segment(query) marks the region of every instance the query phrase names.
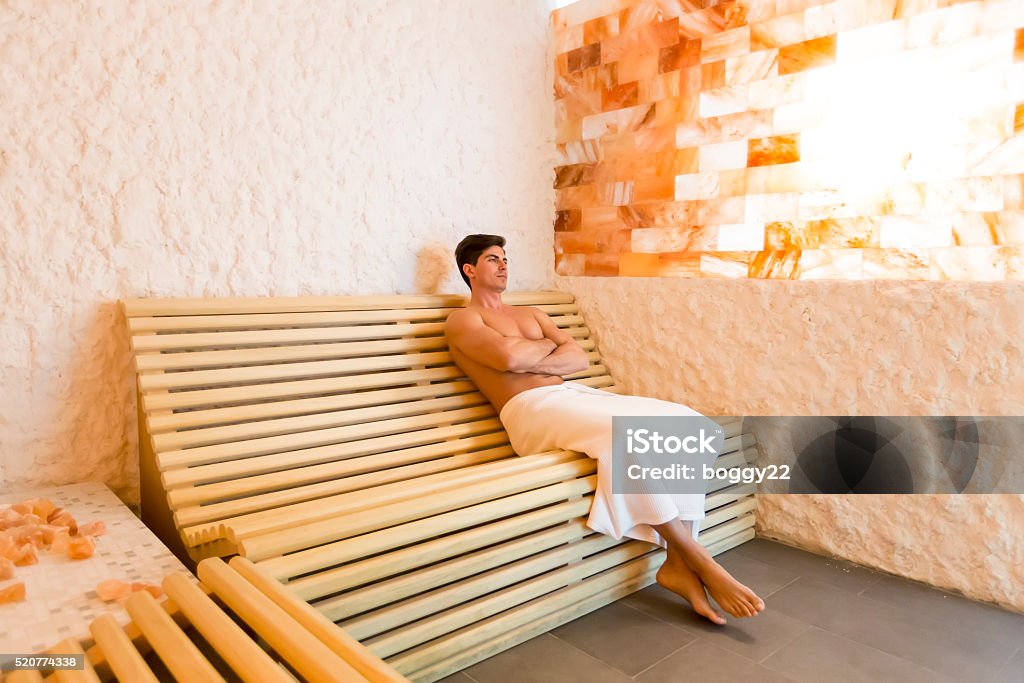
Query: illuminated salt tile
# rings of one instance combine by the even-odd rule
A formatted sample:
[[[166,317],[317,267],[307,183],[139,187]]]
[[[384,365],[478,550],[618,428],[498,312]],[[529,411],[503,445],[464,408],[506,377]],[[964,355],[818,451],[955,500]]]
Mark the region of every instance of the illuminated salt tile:
[[[598,43],[606,39],[618,35],[619,31],[619,14],[616,13],[596,18],[586,22],[580,26],[574,28],[580,29],[582,36],[583,44],[589,44]]]
[[[703,276],[711,277],[747,278],[751,256],[749,252],[714,252],[701,254],[700,269]]]
[[[592,19],[617,12],[635,3],[636,0],[582,0],[555,10],[551,13],[551,20],[553,27],[557,30],[583,23]]]
[[[595,44],[582,47],[567,53],[568,67],[569,72],[575,72],[601,64],[601,44]]]
[[[697,223],[704,225],[736,224],[745,222],[745,199],[741,197],[723,197],[721,195],[717,198],[708,200],[702,200],[698,205]]]
[[[776,135],[806,131],[823,125],[826,119],[824,107],[817,103],[801,102],[779,105],[773,109],[772,132]],[[803,150],[805,156],[815,156],[813,148],[809,149],[805,143]]]
[[[819,190],[800,193],[798,204],[797,218],[806,221],[817,221],[827,219],[852,217],[862,213],[862,209],[848,200],[842,193],[834,190]]]
[[[921,215],[919,216],[885,216],[880,219],[880,246],[884,248],[924,248],[952,246],[952,215],[929,216]]]
[[[736,0],[726,0],[728,1],[718,2],[707,8],[707,11],[718,16],[721,23],[721,30],[727,30],[746,26],[750,23],[750,19],[748,15],[751,8],[749,2],[744,2]]]
[[[776,221],[765,223],[766,249],[832,249],[878,247],[879,241],[879,218],[859,217],[804,221]]]
[[[638,105],[638,84],[634,82],[625,83],[608,90],[601,91],[601,111],[607,111],[636,106]]]
[[[1003,247],[1002,251],[1006,264],[1006,276],[1007,280],[1024,280],[1024,247],[1016,246],[1010,247]]]
[[[1003,176],[1004,186],[1004,209],[1024,209],[1024,175],[1019,174]]]
[[[646,122],[649,118],[653,120],[654,104],[644,104],[637,106],[603,113],[582,118],[581,136],[585,139],[591,139],[635,130]]]
[[[1024,104],[1017,104],[1014,109],[1014,119],[1013,128],[1014,134],[1018,134],[1024,131]]]
[[[673,175],[679,175],[699,172],[699,148],[684,148],[676,150],[673,168]]]
[[[799,73],[793,75],[770,78],[759,81],[751,82],[748,87],[748,108],[753,109],[770,109],[781,105],[799,102],[804,94],[805,80],[806,74]]]
[[[698,118],[698,98],[692,94],[685,94],[679,97],[661,100],[656,103],[655,118],[655,125],[663,126],[687,122],[696,122]]]
[[[700,226],[696,227],[680,226],[678,227],[634,229],[632,233],[631,251],[635,253],[659,253],[689,251],[707,251],[715,249],[718,231],[716,226]]]
[[[560,122],[556,125],[555,140],[556,143],[568,143],[575,140],[579,140],[582,135],[582,119],[576,118]]]
[[[601,150],[600,146],[596,140],[579,140],[566,143],[564,147],[566,160],[569,163],[596,163],[602,160]]]
[[[584,275],[585,267],[585,255],[581,254],[555,254],[555,271],[557,275],[566,276],[580,276]]]
[[[840,64],[878,57],[895,53],[905,49],[907,29],[905,20],[896,20],[839,33],[836,40],[835,49],[835,58]]]
[[[700,62],[700,39],[694,39],[679,42],[673,45],[661,48],[659,52],[659,64],[658,68],[659,74],[678,70],[683,68],[697,66]]]
[[[756,167],[745,170],[747,194],[764,194],[768,192],[770,167]]]
[[[568,53],[563,53],[556,56],[555,65],[556,76],[565,76],[569,74],[569,68]]]
[[[622,253],[619,259],[619,275],[625,277],[652,277],[657,276],[660,264],[660,260],[657,254],[633,253]]]
[[[680,73],[677,71],[667,73],[661,74],[657,76],[639,81],[639,100],[644,103],[651,102],[656,102],[663,99],[680,96]]]
[[[634,181],[623,181],[600,183],[594,185],[596,201],[592,203],[599,203],[604,205],[621,206],[629,204],[633,202],[633,197]]]
[[[852,30],[866,26],[885,22],[896,18],[897,0],[835,0],[835,18],[836,30],[840,32]]]
[[[765,21],[779,15],[776,2],[766,2],[758,0],[752,0],[748,1],[742,0],[736,4],[743,6],[745,10],[745,18],[747,23],[751,25],[755,23]]]
[[[997,32],[1009,27],[1013,28],[1024,27],[1024,4],[1016,0],[986,0],[982,6],[978,26],[979,33],[984,34]]]
[[[997,234],[995,229],[996,213],[967,212],[956,214],[953,218],[953,245],[958,246],[989,246],[998,244]]]
[[[619,79],[618,72],[618,63],[613,63],[609,64],[604,64],[584,70],[582,74],[582,79],[580,87],[586,90],[597,91],[610,89],[615,87],[621,82],[628,82],[628,79]]]
[[[801,251],[774,251],[764,250],[752,255],[747,277],[769,279],[795,279],[799,271],[799,266]]]
[[[606,231],[612,229],[625,229],[629,227],[622,215],[626,212],[625,207],[619,206],[593,206],[583,208],[580,213],[579,228],[585,231]]]
[[[675,202],[656,202],[644,204],[634,204],[628,207],[621,207],[621,210],[629,212],[628,224],[635,228],[642,228],[691,226],[696,222],[697,202],[693,201],[677,201]]]
[[[740,224],[718,224],[716,248],[717,251],[760,251],[764,249],[765,233],[765,226],[761,223],[744,223]]]
[[[676,147],[698,147],[709,144],[717,143],[722,141],[721,117],[713,117],[709,118],[699,118],[695,121],[681,122],[676,128]]]
[[[778,49],[761,50],[740,56],[725,59],[725,85],[740,85],[777,76],[778,72]]]
[[[786,46],[780,48],[778,62],[780,75],[786,75],[801,72],[835,63],[836,36],[826,36]]]
[[[738,197],[744,195],[746,190],[746,169],[737,169],[733,170],[725,170],[718,172],[719,178],[719,197]]]
[[[556,211],[556,218],[554,228],[556,232],[560,232],[575,231],[580,229],[581,219],[581,211],[577,209],[572,210],[562,211]]]
[[[1024,28],[1018,28],[1015,33],[1014,60],[1016,62],[1024,61]]]
[[[1003,101],[1000,91],[1006,84],[1005,76],[1007,54],[1013,50],[1014,38],[1014,31],[1008,29],[967,38],[952,43],[936,45],[928,48],[929,68],[953,74],[971,74],[970,81],[960,78],[959,86],[965,89],[969,88],[979,96],[987,95],[987,105]],[[995,92],[983,92],[975,86],[982,82],[986,88]]]
[[[895,183],[887,186],[883,191],[883,200],[885,207],[884,213],[894,215],[910,215],[923,213],[924,209],[927,185],[923,183]]]
[[[820,179],[816,177],[816,168],[803,162],[780,164],[762,167],[768,169],[768,180],[764,193],[804,191],[820,189],[822,183]],[[751,171],[756,169],[747,169]]]
[[[674,176],[666,176],[664,177],[653,177],[639,178],[634,181],[634,191],[632,201],[637,202],[644,202],[661,200],[668,201],[674,200],[675,188]]]
[[[631,31],[636,30],[653,22],[659,18],[659,8],[656,2],[649,0],[638,2],[633,2],[628,6],[622,9],[619,15],[620,32]]]
[[[767,137],[772,134],[772,110],[753,110],[717,117],[720,124],[720,140],[724,142],[732,140]]]
[[[744,168],[746,164],[747,152],[747,143],[743,140],[704,145],[699,149],[699,167],[701,172],[740,168]]]
[[[1012,65],[1007,72],[1007,84],[1006,91],[1007,99],[1014,101],[1019,101],[1024,100],[1024,62],[1020,62]]]
[[[968,170],[973,175],[1000,175],[1024,173],[1024,137],[1014,137],[997,144],[984,144],[971,148],[968,152]]]
[[[562,74],[556,73],[554,79],[554,94],[556,98],[563,98],[574,94],[583,88],[583,72],[576,72],[572,74]]]
[[[931,182],[927,184],[925,203],[925,211],[929,213],[944,213],[962,211],[998,211],[1003,209],[1003,180],[998,177],[975,177]]]
[[[556,210],[561,210],[578,209],[587,206],[593,206],[597,201],[597,195],[595,187],[591,185],[572,187],[556,191]]]
[[[701,63],[729,59],[750,53],[750,26],[742,27],[707,35],[701,37],[700,54]]]
[[[747,110],[747,85],[739,85],[735,86],[728,86],[700,92],[699,111],[701,117],[710,117],[741,112]]]
[[[698,10],[679,15],[678,18],[680,34],[687,39],[700,38],[721,31],[726,24],[723,17],[710,10]]]
[[[764,21],[750,24],[750,51],[773,48],[777,48],[802,42],[807,39],[804,17],[804,12],[798,12],[787,15],[780,16]]]
[[[907,21],[907,48],[915,48],[960,40],[973,35],[977,32],[982,2],[969,2],[911,16]]]
[[[585,257],[585,270],[584,274],[587,276],[608,277],[614,277],[619,275],[619,254],[587,254]]]
[[[669,126],[647,126],[640,128],[633,133],[634,145],[637,151],[641,153],[656,153],[675,147],[676,126]]]
[[[585,44],[597,42],[597,41],[584,41],[584,29],[582,25],[578,25],[554,31],[555,49],[556,54],[561,53],[565,53],[584,46]]]
[[[558,189],[585,184],[589,183],[593,181],[595,168],[593,164],[575,164],[555,168],[555,173],[554,188]]]
[[[776,164],[792,163],[800,160],[800,133],[786,134],[762,138],[756,138],[748,140],[747,167],[762,166]]]
[[[995,236],[996,243],[1002,245],[1024,245],[1024,210],[1009,210],[986,215],[991,217],[992,229]]]
[[[804,280],[819,279],[842,279],[857,280],[862,279],[863,265],[863,255],[861,249],[835,249],[831,250],[803,250],[801,253],[798,279]]]
[[[863,263],[862,271],[863,277],[875,279],[893,279],[926,280],[930,279],[930,259],[927,249],[889,249],[869,248],[861,250]]]
[[[725,64],[723,59],[718,61],[703,63],[700,67],[700,90],[704,92],[725,86]]]
[[[641,51],[659,50],[664,47],[676,44],[680,41],[678,20],[674,18],[667,21],[649,24],[636,29],[626,29],[615,37],[606,39],[601,41],[600,61],[604,63],[623,60],[629,56]]]
[[[616,254],[629,250],[630,240],[630,230],[609,230],[607,231],[589,231],[563,232],[555,234],[555,245],[556,253],[611,254]]]
[[[684,69],[682,69],[679,74],[680,88],[680,94],[698,94],[702,88],[703,73],[704,69],[702,65]]]
[[[970,247],[934,248],[929,250],[931,271],[930,276],[932,280],[953,281],[1000,281],[1006,279],[1006,267],[1005,248],[996,246],[989,247]]]
[[[659,50],[636,54],[629,54],[618,61],[618,77],[620,81],[625,82],[650,78],[658,74]]]
[[[931,141],[925,140],[910,150],[910,157],[906,163],[907,179],[916,182],[922,182],[953,177],[960,177],[968,175],[967,168],[967,156],[968,144],[953,144],[939,145]]]
[[[777,193],[773,194],[747,194],[745,198],[746,203],[745,214],[747,221],[765,223],[793,220],[797,218],[800,193]]]
[[[675,197],[676,201],[687,200],[699,200],[715,198],[719,195],[718,173],[696,173],[676,176]]]
[[[811,39],[831,35],[836,33],[835,11],[836,11],[835,3],[830,3],[809,8],[805,11],[804,26],[805,39]]]
[[[785,15],[806,10],[815,7],[833,2],[833,0],[776,0],[776,12],[780,15]]]
[[[556,101],[556,121],[562,121],[570,119],[578,119],[601,111],[601,93],[596,91],[578,91]]]

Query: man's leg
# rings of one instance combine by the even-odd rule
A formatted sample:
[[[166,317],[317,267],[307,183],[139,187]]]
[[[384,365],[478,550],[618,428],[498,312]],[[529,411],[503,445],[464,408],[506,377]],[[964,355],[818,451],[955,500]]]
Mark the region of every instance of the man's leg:
[[[739,582],[714,560],[704,547],[693,538],[689,530],[680,520],[652,526],[667,542],[668,546],[666,562],[658,574],[658,583],[687,599],[698,613],[707,617],[716,623],[725,623],[708,605],[705,610],[704,587],[725,611],[736,617],[754,616],[764,609],[764,602],[750,589]],[[703,584],[699,593],[694,586],[694,579]]]

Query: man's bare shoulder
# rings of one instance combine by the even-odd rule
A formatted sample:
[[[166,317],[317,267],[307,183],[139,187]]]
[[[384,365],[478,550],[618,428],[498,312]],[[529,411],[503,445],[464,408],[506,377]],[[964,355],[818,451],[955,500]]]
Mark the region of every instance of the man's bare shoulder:
[[[458,330],[474,323],[482,321],[481,313],[473,307],[464,307],[452,311],[448,316],[445,322],[445,328],[446,332],[454,330]]]

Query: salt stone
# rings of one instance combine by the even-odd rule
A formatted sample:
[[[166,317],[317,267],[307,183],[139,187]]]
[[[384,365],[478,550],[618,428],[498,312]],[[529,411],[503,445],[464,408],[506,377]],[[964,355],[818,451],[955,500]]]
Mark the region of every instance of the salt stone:
[[[106,531],[105,523],[101,520],[95,520],[78,527],[78,535],[95,537],[104,535]]]
[[[14,564],[18,566],[25,566],[35,564],[38,562],[38,558],[36,546],[28,543],[21,546],[17,557],[13,558]]]
[[[14,568],[15,566],[13,562],[5,557],[0,557],[0,581],[3,581],[12,578],[14,574]]]
[[[25,597],[25,586],[24,582],[17,582],[0,589],[0,604],[24,601]]]
[[[90,536],[72,536],[68,541],[67,555],[71,559],[86,559],[93,556],[95,549],[95,540]]]

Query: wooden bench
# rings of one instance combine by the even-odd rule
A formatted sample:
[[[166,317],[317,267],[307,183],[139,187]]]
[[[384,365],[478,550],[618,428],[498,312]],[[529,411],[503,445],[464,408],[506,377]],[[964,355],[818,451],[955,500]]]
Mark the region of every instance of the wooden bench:
[[[663,559],[663,552],[648,544],[596,535],[584,525],[596,479],[595,462],[582,454],[563,451],[516,456],[492,407],[451,361],[443,333],[444,319],[466,300],[460,296],[375,296],[217,299],[136,299],[125,303],[138,373],[143,518],[165,542],[192,560],[238,553],[292,590],[412,680],[432,681],[646,586]],[[714,554],[754,537],[754,486],[738,484],[710,492],[700,540]],[[589,368],[566,379],[618,392],[569,293],[507,293],[506,303],[538,306],[580,342],[591,358]],[[741,465],[754,438],[741,432],[742,419],[720,418],[727,442],[717,467]]]
[[[56,681],[147,683],[163,680],[223,682],[229,680],[268,683],[291,683],[296,679],[321,683],[403,683],[406,679],[350,636],[243,558],[237,557],[227,564],[219,558],[208,558],[198,564],[199,585],[185,572],[172,573],[161,582],[166,597],[159,601],[144,590],[129,596],[124,605],[130,621],[123,628],[111,613],[90,622],[91,643],[67,638],[45,652],[51,655],[82,655],[85,659],[85,669],[57,671]],[[6,675],[5,683],[44,681],[38,671],[22,671]]]

